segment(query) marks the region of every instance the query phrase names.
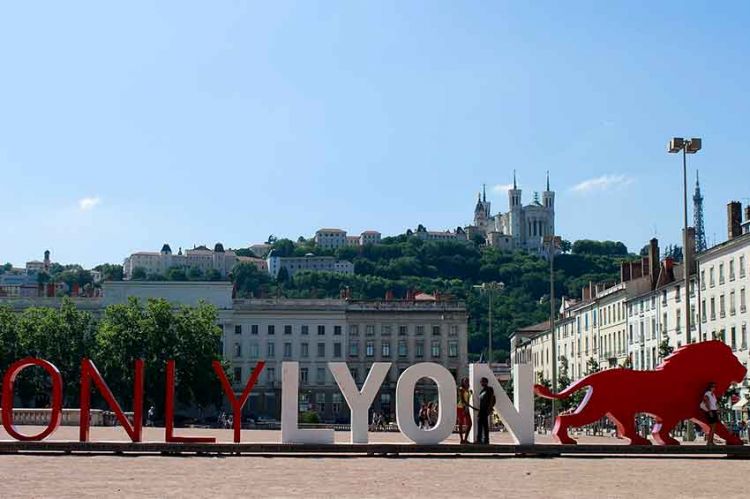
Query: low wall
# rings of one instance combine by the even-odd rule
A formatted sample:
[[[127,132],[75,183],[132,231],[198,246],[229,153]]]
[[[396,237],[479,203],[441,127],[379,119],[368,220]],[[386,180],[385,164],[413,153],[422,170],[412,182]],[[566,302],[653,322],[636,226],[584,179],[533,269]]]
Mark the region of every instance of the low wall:
[[[13,413],[13,421],[15,425],[31,425],[44,426],[49,425],[51,409],[47,408],[14,408]],[[94,409],[90,411],[90,422],[91,426],[114,426],[118,423],[115,415],[113,412]],[[66,426],[80,426],[80,409],[62,409],[62,416],[61,425]],[[133,412],[125,412],[126,417],[132,424],[133,418]],[[0,415],[2,414],[2,410],[0,410]]]

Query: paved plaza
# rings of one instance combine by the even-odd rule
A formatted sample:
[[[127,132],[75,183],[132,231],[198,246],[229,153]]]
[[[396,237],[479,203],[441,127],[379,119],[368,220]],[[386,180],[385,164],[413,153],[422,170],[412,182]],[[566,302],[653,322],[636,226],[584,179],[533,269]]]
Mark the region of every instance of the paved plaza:
[[[421,457],[187,457],[86,455],[0,455],[0,497],[267,497],[416,497],[634,497],[737,497],[745,495],[743,481],[750,471],[750,461],[711,457],[694,458],[654,457],[601,458],[575,457],[558,458],[458,457],[449,456]],[[119,428],[92,428],[92,441],[127,440],[124,431]],[[280,432],[245,430],[242,442],[280,442]],[[216,436],[219,441],[231,442],[231,430],[180,430],[179,434],[200,434]],[[406,442],[400,433],[372,433],[372,442]],[[77,438],[77,427],[61,427],[51,439],[73,440]],[[146,428],[145,440],[163,441],[163,429]],[[581,437],[587,443],[616,443],[611,438]],[[347,442],[348,432],[336,432],[337,441]],[[509,436],[496,434],[498,442],[510,443]],[[30,434],[39,428],[21,428]],[[550,442],[546,436],[540,436],[539,442]],[[0,430],[0,440],[10,438]]]

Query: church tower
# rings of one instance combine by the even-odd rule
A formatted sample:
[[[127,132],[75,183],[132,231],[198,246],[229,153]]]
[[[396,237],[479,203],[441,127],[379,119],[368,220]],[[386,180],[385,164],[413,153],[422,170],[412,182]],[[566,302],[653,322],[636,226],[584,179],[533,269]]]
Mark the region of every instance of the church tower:
[[[523,225],[521,200],[522,190],[517,188],[516,173],[514,169],[513,178],[513,188],[508,190],[509,202],[509,210],[508,214],[510,234],[513,238],[517,246],[523,238],[522,231]]]
[[[486,231],[488,225],[491,217],[491,213],[490,202],[487,201],[486,196],[486,186],[484,183],[482,193],[479,193],[477,203],[475,207],[474,218],[474,225],[482,231]]]
[[[546,190],[542,194],[542,204],[546,210],[547,214],[547,229],[546,234],[555,235],[555,221],[554,210],[555,192],[550,190],[549,171],[547,171],[546,180]]]

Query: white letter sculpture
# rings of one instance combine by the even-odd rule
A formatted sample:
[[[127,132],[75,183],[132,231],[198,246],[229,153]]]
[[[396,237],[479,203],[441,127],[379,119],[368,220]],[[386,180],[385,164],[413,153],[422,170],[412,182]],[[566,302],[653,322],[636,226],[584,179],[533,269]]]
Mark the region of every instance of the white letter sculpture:
[[[474,394],[473,405],[478,408],[481,386],[480,382],[482,377],[488,378],[488,384],[494,391],[496,401],[495,408],[499,414],[501,420],[517,445],[530,445],[534,443],[534,418],[533,370],[530,363],[513,362],[512,375],[514,386],[514,405],[493,374],[488,365],[484,364],[470,364],[470,384]],[[477,419],[478,413],[472,410],[472,429],[470,437],[472,442],[476,441],[477,430],[478,426]]]
[[[377,362],[372,365],[361,391],[357,387],[345,362],[329,362],[328,366],[350,409],[351,417],[351,443],[364,444],[368,443],[368,414],[370,406],[389,370],[391,363],[387,362]]]
[[[454,403],[456,396],[456,384],[450,372],[440,365],[433,363],[420,363],[411,366],[404,371],[398,380],[396,392],[396,414],[398,427],[403,434],[415,443],[424,445],[437,444],[446,439],[453,433],[456,421],[456,412]],[[439,414],[436,426],[427,430],[420,429],[415,422],[413,396],[416,384],[422,378],[430,378],[436,383],[439,397]]]
[[[281,420],[281,437],[282,443],[319,444],[334,444],[334,431],[331,429],[300,429],[298,426],[298,413],[299,409],[298,398],[298,393],[299,367],[297,362],[282,362],[282,397]]]

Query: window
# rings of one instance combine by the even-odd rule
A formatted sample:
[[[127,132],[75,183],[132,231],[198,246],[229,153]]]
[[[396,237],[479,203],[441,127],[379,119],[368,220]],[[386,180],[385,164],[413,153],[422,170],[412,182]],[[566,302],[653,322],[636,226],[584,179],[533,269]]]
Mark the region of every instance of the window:
[[[730,315],[734,315],[736,314],[735,301],[735,292],[733,289],[730,293],[729,305]]]
[[[651,320],[651,338],[654,339],[656,338],[656,332],[657,334],[656,327],[656,321],[654,317],[652,317]]]
[[[306,342],[304,342],[300,344],[300,357],[306,358],[309,357],[309,344]]]
[[[274,367],[270,367],[265,369],[266,373],[266,377],[267,383],[272,384],[275,382],[275,369]]]
[[[234,346],[234,356],[238,358],[242,356],[242,352],[241,345],[240,343],[235,343]]]
[[[741,349],[746,349],[748,345],[747,340],[747,329],[745,324],[744,323],[741,327]]]
[[[317,333],[320,337],[321,336],[325,335],[325,325],[318,325],[317,328]]]
[[[251,334],[254,335],[258,335],[259,330],[259,326],[257,324],[253,324],[252,326],[251,324]]]
[[[709,270],[709,283],[710,287],[714,287],[715,285],[715,277],[714,268],[712,265]]]
[[[284,328],[284,335],[291,335],[292,333],[292,326],[290,325],[285,325]]]
[[[260,356],[259,351],[259,345],[257,342],[254,342],[250,343],[250,358],[257,358]]]
[[[359,336],[359,329],[357,325],[351,325],[349,329],[349,335],[352,336]]]
[[[390,344],[391,343],[383,341],[381,345],[381,356],[385,358],[390,357]]]
[[[308,372],[309,371],[307,367],[304,367],[300,368],[300,383],[303,384],[307,384],[308,382],[309,377]]]
[[[739,272],[739,277],[744,279],[745,275],[745,259],[744,255],[740,255],[738,260]]]
[[[302,325],[301,328],[301,335],[309,335],[309,326],[307,325]]]
[[[676,302],[680,302],[681,300],[681,292],[680,294],[681,287],[682,286],[679,285],[675,286],[675,300]]]
[[[359,343],[355,342],[350,342],[349,347],[349,356],[354,357],[358,357],[359,355]]]
[[[705,290],[706,286],[705,279],[705,270],[701,270],[700,275],[701,286],[701,290]]]
[[[401,357],[407,357],[408,355],[408,349],[407,342],[404,340],[399,340],[398,345],[398,356]]]
[[[408,332],[408,326],[404,325],[400,325],[399,328],[399,336],[407,336]]]
[[[730,341],[731,341],[730,345],[733,351],[736,351],[736,329],[735,327],[731,327],[730,332]]]
[[[336,358],[341,358],[342,356],[342,344],[339,342],[335,343],[334,344],[334,352],[333,356]]]
[[[320,357],[325,357],[325,343],[320,342],[318,343],[317,344],[317,357],[322,358]]]
[[[340,336],[342,333],[342,328],[340,325],[336,325],[335,327],[334,325],[334,333],[332,333],[336,336]]]
[[[723,284],[725,280],[724,277],[724,265],[725,264],[721,263],[719,265],[719,284]]]
[[[730,259],[729,262],[729,280],[734,282],[735,278],[735,274],[734,259]]]
[[[440,336],[441,334],[441,330],[440,326],[432,326],[432,335],[435,336]]]
[[[678,309],[676,311],[676,319],[675,330],[678,332],[682,331],[681,330],[681,311],[682,310]]]
[[[240,367],[235,367],[233,371],[233,380],[235,384],[237,384],[241,383],[242,379],[242,368]]]
[[[366,357],[373,357],[374,355],[374,342],[372,341],[367,341],[366,344],[366,354],[365,352]]]
[[[711,320],[715,320],[716,316],[715,302],[715,298],[711,296],[710,301],[710,316]]]
[[[357,383],[358,381],[358,368],[354,367],[350,368],[350,373],[354,382]]]
[[[369,337],[374,336],[375,330],[374,325],[366,325],[365,328],[365,335]]]
[[[342,394],[340,393],[335,393],[333,394],[332,395],[332,410],[334,414],[337,414],[341,412],[342,402]]]
[[[238,334],[242,334],[242,325],[238,325],[240,324],[234,326],[234,333],[240,335]]]
[[[392,326],[388,325],[384,325],[381,327],[382,335],[385,336],[391,336],[392,330]]]
[[[433,340],[431,346],[431,354],[433,358],[437,358],[440,357],[441,353],[441,345],[439,340]]]
[[[450,337],[454,337],[458,336],[458,326],[456,325],[451,325],[449,328],[449,335]]]
[[[267,358],[274,358],[275,356],[275,344],[272,342],[268,342],[267,345]]]
[[[704,297],[701,302],[701,319],[704,324],[707,320],[706,300]]]
[[[316,393],[316,408],[317,412],[322,413],[324,413],[326,404],[325,401],[325,393]],[[319,383],[322,384],[322,382]]]
[[[284,358],[288,358],[292,357],[292,343],[288,342],[287,342],[285,343],[284,344],[284,353],[283,351]]]
[[[721,318],[725,317],[726,313],[725,304],[725,295],[721,294],[719,298],[719,314]]]
[[[415,357],[421,358],[424,357],[424,341],[417,341],[415,345]]]
[[[316,370],[316,380],[317,384],[325,384],[325,368],[319,366]]]
[[[422,325],[417,325],[415,328],[415,334],[418,336],[423,336],[424,334],[424,326]]]
[[[458,342],[456,341],[449,341],[448,346],[448,357],[453,358],[457,357],[458,355]]]
[[[746,301],[745,288],[741,288],[740,293],[740,312],[743,313],[746,311]]]
[[[267,334],[270,335],[274,335],[275,333],[275,325],[268,325],[267,328]]]

